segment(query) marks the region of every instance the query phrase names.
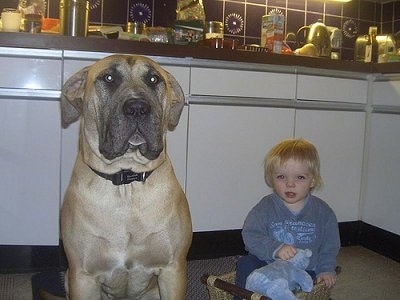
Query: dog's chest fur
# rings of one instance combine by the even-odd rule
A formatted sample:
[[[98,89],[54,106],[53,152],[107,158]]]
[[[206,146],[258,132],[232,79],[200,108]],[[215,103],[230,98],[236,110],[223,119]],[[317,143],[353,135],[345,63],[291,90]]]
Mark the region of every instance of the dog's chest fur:
[[[174,244],[171,245],[171,233],[164,229],[169,227],[162,223],[161,216],[155,216],[151,204],[144,199],[134,196],[138,189],[145,187],[135,183],[136,188],[128,187],[121,187],[116,193],[122,192],[123,196],[112,199],[119,202],[108,211],[103,205],[92,207],[92,211],[97,210],[101,215],[86,233],[81,232],[86,236],[86,251],[89,255],[84,258],[83,266],[87,272],[95,275],[95,279],[102,287],[103,293],[117,297],[125,295],[134,298],[144,290],[155,275],[159,274],[161,266],[167,265],[172,261]],[[151,223],[145,221],[150,219],[159,220]],[[149,252],[149,247],[155,250]]]

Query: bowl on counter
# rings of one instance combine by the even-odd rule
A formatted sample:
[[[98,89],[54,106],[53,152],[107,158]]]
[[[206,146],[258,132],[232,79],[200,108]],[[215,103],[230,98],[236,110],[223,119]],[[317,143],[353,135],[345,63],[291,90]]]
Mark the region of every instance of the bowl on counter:
[[[60,31],[60,20],[55,18],[43,18],[42,21],[42,32],[49,33],[59,33]]]

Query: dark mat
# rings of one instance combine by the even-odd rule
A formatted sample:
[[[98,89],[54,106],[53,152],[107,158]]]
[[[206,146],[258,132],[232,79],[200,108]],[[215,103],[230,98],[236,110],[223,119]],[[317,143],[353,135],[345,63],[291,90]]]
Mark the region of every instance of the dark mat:
[[[61,297],[65,297],[64,280],[64,272],[53,271],[43,272],[33,275],[31,279],[32,289],[32,300],[41,300],[39,296],[39,290],[41,289],[46,291],[54,295]]]

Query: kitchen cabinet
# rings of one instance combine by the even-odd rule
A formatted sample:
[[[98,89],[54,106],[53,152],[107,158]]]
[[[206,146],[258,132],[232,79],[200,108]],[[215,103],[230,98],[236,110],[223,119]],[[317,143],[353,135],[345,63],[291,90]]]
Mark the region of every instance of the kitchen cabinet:
[[[309,139],[316,144],[321,156],[323,174],[326,185],[317,195],[327,201],[336,212],[340,221],[353,221],[359,219],[359,207],[364,148],[365,116],[364,107],[367,100],[368,82],[359,78],[338,78],[290,73],[276,74],[267,70],[259,71],[241,70],[239,76],[239,70],[203,68],[192,68],[189,107],[187,193],[192,213],[194,231],[222,230],[241,228],[248,211],[265,195],[271,192],[264,182],[263,175],[263,160],[267,151],[280,140],[294,136]],[[337,94],[332,94],[333,90],[338,90]]]
[[[0,244],[13,245],[58,245],[59,241],[58,224],[58,217],[60,193],[60,119],[58,98],[61,84],[61,70],[62,50],[41,50],[17,48],[6,48],[0,47],[0,63],[4,72],[0,75],[0,175],[0,189],[2,193],[0,199]]]
[[[368,146],[367,168],[366,191],[365,199],[362,206],[362,220],[367,223],[389,231],[400,235],[399,222],[400,211],[399,192],[399,181],[398,176],[400,173],[400,154],[399,150],[400,130],[400,114],[395,114],[373,113],[371,117],[369,141]]]
[[[209,231],[241,228],[248,211],[265,195],[271,192],[264,182],[263,160],[268,150],[280,140],[294,136],[307,138],[316,144],[321,156],[322,170],[325,186],[318,194],[331,205],[336,212],[340,221],[360,220],[360,196],[363,160],[365,111],[368,87],[367,77],[352,72],[348,79],[334,72],[329,76],[322,76],[290,66],[276,66],[176,58],[150,57],[158,62],[178,80],[187,99],[178,127],[168,134],[168,150],[179,181],[186,192],[192,215],[194,231]],[[16,71],[12,70],[12,80],[0,76],[0,98],[2,111],[1,130],[6,145],[0,149],[1,175],[9,178],[2,183],[3,190],[10,186],[10,192],[1,203],[4,213],[0,214],[0,224],[5,233],[11,227],[7,236],[1,231],[0,244],[14,243],[58,245],[58,212],[60,203],[69,182],[78,149],[79,122],[72,124],[66,129],[60,129],[59,97],[62,83],[78,70],[109,54],[100,52],[66,51],[60,52],[49,50],[31,57],[27,49],[9,55],[0,48],[0,60],[21,66],[25,63],[35,67],[33,84],[26,84],[27,78],[24,74],[19,82]],[[20,172],[12,163],[11,154],[19,154],[20,149],[31,149],[24,155],[32,157],[32,165],[26,164],[22,178],[28,182],[26,173],[35,178],[28,183],[19,184]],[[44,167],[39,167],[42,156],[48,157],[48,164]],[[37,175],[38,170],[49,174],[47,181]],[[16,227],[22,217],[27,221],[25,227]],[[23,136],[25,144],[21,145],[16,137]],[[25,230],[33,228],[44,235]],[[38,137],[38,132],[46,132],[46,136]],[[32,201],[27,200],[26,194],[32,195]],[[21,124],[14,125],[14,120],[21,120]],[[42,221],[35,228],[37,217]],[[33,202],[38,203],[33,210]]]
[[[191,211],[194,231],[228,230],[241,228],[248,212],[263,196],[271,192],[264,181],[263,161],[267,151],[276,143],[282,139],[293,136],[294,116],[293,102],[296,94],[296,76],[294,68],[288,67],[278,72],[269,66],[263,66],[252,64],[234,64],[226,62],[213,62],[209,64],[200,65],[194,61],[190,75],[189,117],[188,136],[187,181],[186,193]]]
[[[397,234],[400,234],[398,223],[400,212],[400,205],[398,193],[398,175],[400,172],[400,155],[399,150],[400,130],[400,74],[394,74],[390,75],[377,75],[372,82],[372,89],[371,94],[372,110],[368,130],[368,154],[366,160],[366,167],[365,198],[362,203],[362,220],[367,223]]]
[[[0,152],[0,168],[1,172],[0,189],[2,191],[0,203],[0,244],[17,245],[59,245],[58,219],[60,192],[59,174],[60,166],[60,128],[59,103],[55,100],[35,99],[37,100],[0,98],[0,137],[1,141]]]
[[[361,198],[366,115],[365,108],[368,97],[368,81],[366,75],[353,73],[351,77],[346,77],[340,72],[333,76],[326,76],[299,73],[297,82],[295,136],[306,138],[315,144],[319,153],[321,162],[321,173],[324,185],[320,191],[314,193],[327,202],[335,212],[339,221],[352,221],[360,219],[359,205]]]
[[[306,110],[296,109],[295,136],[305,138],[313,142],[319,151],[321,167],[321,174],[324,184],[321,190],[314,193],[329,204],[335,212],[339,221],[352,221],[360,219],[359,208],[363,160],[364,144],[365,112],[361,111],[341,111],[319,110]]]
[[[267,151],[276,143],[282,139],[293,136],[294,114],[294,109],[262,107],[234,106],[190,104],[189,109],[187,184],[186,193],[192,215],[193,231],[205,231],[235,229],[241,228],[248,211],[265,195],[271,192],[264,181],[263,161]]]

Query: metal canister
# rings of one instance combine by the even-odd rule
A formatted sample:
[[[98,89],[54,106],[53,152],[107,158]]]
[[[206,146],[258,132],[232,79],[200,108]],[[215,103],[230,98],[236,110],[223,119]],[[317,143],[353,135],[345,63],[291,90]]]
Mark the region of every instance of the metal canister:
[[[87,36],[88,27],[89,9],[89,0],[60,0],[60,30],[61,34],[69,36]]]

